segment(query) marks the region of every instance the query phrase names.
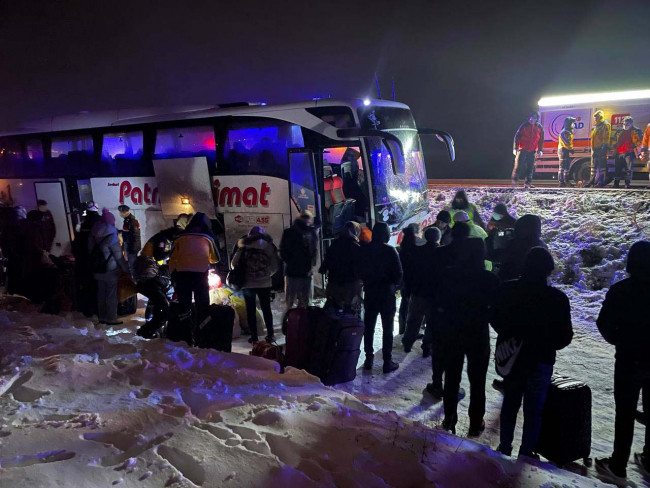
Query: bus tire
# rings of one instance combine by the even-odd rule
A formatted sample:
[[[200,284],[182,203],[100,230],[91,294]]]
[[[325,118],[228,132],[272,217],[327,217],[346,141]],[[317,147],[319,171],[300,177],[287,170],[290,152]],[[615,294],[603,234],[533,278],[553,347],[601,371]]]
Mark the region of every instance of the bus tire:
[[[590,180],[591,174],[590,159],[580,159],[572,164],[569,170],[569,182],[574,186],[583,186]]]

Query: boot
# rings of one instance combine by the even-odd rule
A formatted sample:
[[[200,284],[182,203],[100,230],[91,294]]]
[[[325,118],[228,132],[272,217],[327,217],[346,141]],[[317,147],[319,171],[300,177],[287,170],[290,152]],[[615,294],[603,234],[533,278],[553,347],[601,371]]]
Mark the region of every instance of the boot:
[[[390,373],[398,369],[399,368],[399,364],[389,359],[390,360],[385,360],[383,366],[383,373],[386,374]]]
[[[619,180],[617,179],[615,179],[613,184],[613,188],[619,188],[620,184]]]
[[[373,356],[366,356],[363,367],[366,370],[371,370],[373,366]]]
[[[485,422],[483,419],[480,424],[474,426],[471,422],[468,432],[468,436],[471,437],[477,437],[481,435],[485,429]]]
[[[625,187],[626,189],[630,189],[631,187],[631,182],[629,181],[625,181]]]

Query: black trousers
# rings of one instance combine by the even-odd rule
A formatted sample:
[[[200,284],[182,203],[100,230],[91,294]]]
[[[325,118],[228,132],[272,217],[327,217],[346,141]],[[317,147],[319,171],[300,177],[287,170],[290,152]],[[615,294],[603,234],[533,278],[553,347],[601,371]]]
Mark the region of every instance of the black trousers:
[[[176,271],[172,273],[172,280],[178,299],[181,311],[184,312],[190,311],[192,307],[192,296],[193,294],[197,312],[196,323],[200,323],[208,315],[210,302],[208,279],[208,272],[182,272]]]
[[[614,449],[611,460],[611,465],[616,469],[625,469],[631,452],[635,422],[635,418],[640,391],[643,389],[644,393],[642,397],[644,413],[650,412],[650,395],[646,391],[650,393],[650,368],[640,366],[631,361],[617,359],[615,364],[614,387],[614,394],[616,410],[615,423]],[[650,455],[650,433],[647,425],[645,431],[645,439],[644,454]]]
[[[155,331],[165,323],[168,317],[169,307],[169,302],[167,296],[167,281],[157,277],[137,284],[137,291],[148,298],[153,314],[152,318],[145,326],[148,330]]]
[[[364,350],[367,357],[372,357],[374,353],[373,346],[373,342],[376,324],[378,316],[381,316],[382,324],[382,353],[384,362],[392,360],[392,352],[394,328],[394,320],[396,312],[396,299],[394,295],[390,296],[383,295],[376,296],[366,293],[364,300]]]
[[[256,303],[256,298],[258,296],[268,336],[274,336],[273,323],[273,318],[271,306],[271,288],[244,288],[242,291],[244,297],[248,323],[251,333],[251,337],[256,341],[258,337],[257,326]]]
[[[465,333],[460,335],[456,330],[442,331],[444,354],[444,368],[445,374],[443,404],[446,419],[457,419],[457,410],[458,397],[465,356],[468,362],[467,371],[470,387],[470,402],[468,412],[471,426],[479,426],[484,418],[486,401],[485,386],[488,366],[490,359],[489,331],[486,324],[484,330],[477,331],[476,335]]]
[[[406,323],[408,312],[411,293],[409,289],[403,288],[401,292],[401,298],[398,317],[399,330],[399,334],[404,334],[406,329]]]

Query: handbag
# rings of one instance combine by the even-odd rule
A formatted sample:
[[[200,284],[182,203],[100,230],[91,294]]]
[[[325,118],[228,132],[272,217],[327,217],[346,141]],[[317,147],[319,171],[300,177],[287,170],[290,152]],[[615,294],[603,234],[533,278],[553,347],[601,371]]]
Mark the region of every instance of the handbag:
[[[246,276],[246,269],[245,250],[243,250],[239,260],[237,264],[234,268],[230,270],[226,278],[226,282],[229,287],[236,291],[241,289],[245,282]]]
[[[523,340],[518,338],[512,337],[505,339],[498,337],[495,352],[495,367],[497,374],[505,378],[512,372],[523,345]]]
[[[122,273],[118,280],[118,302],[122,302],[136,295],[137,291],[136,285],[128,273]]]
[[[260,357],[274,361],[278,362],[282,368],[284,366],[285,358],[283,351],[283,347],[275,343],[269,343],[264,341],[254,342],[252,351],[248,355]]]

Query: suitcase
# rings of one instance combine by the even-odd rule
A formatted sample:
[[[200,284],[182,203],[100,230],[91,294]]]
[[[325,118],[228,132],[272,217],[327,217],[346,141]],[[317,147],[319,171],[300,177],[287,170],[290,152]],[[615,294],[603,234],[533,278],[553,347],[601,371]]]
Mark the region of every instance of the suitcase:
[[[170,340],[176,342],[185,341],[189,345],[193,345],[193,333],[194,323],[192,310],[183,312],[178,301],[171,301],[169,308],[167,325],[165,331],[165,337]]]
[[[285,365],[301,369],[307,368],[310,353],[309,344],[310,323],[317,321],[319,316],[325,313],[323,309],[316,307],[302,307],[290,309],[285,315],[282,326],[282,331],[286,338]]]
[[[308,340],[309,344],[309,354],[306,370],[313,375],[318,376],[325,385],[332,385],[352,381],[356,376],[356,368],[360,352],[360,347],[364,331],[364,323],[354,314],[342,314],[324,311],[323,313],[309,313],[310,327]]]
[[[591,430],[592,418],[591,411],[592,401],[590,388],[583,382],[563,376],[553,376],[542,415],[542,425],[537,447],[538,453],[559,466],[581,459],[587,463],[591,450]]]
[[[279,362],[282,372],[285,362],[285,357],[283,353],[283,347],[274,343],[272,344],[268,343],[264,341],[259,341],[254,343],[253,348],[250,352],[249,355],[260,357],[274,361]]]
[[[137,309],[137,294],[123,301],[118,303],[117,314],[119,316],[132,315],[136,313]]]
[[[208,309],[209,315],[197,325],[194,337],[194,342],[197,347],[204,348],[210,348],[226,352],[231,352],[233,329],[235,318],[235,311],[233,307],[227,305],[211,304]]]

